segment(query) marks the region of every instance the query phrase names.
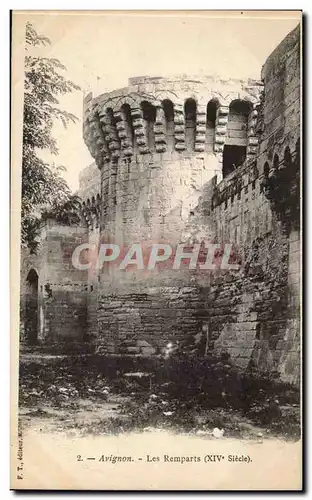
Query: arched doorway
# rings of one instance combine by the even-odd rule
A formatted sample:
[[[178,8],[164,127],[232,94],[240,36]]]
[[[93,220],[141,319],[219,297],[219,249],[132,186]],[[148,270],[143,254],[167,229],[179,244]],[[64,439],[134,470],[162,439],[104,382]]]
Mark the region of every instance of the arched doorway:
[[[39,320],[38,315],[38,276],[37,272],[33,269],[31,269],[28,274],[26,280],[26,293],[25,316],[25,328],[26,340],[28,344],[33,345],[37,343],[38,339],[38,324]]]

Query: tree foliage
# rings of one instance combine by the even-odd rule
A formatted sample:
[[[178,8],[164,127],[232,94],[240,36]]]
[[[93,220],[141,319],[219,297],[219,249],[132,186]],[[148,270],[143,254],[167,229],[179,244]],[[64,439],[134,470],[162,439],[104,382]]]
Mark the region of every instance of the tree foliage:
[[[66,181],[62,175],[63,167],[57,167],[53,164],[49,164],[40,157],[40,151],[48,151],[54,155],[58,154],[57,142],[52,134],[53,122],[59,119],[65,128],[71,123],[76,123],[78,119],[75,115],[59,108],[59,98],[63,95],[80,90],[79,86],[69,80],[62,74],[66,69],[59,60],[35,55],[37,46],[46,46],[52,44],[48,38],[37,33],[29,21],[26,26],[26,38],[23,124],[22,186],[22,244],[35,251],[38,243],[37,239],[40,232],[41,220],[49,214],[57,216],[58,222],[69,223],[78,223],[77,209],[80,203],[78,196],[72,196]]]

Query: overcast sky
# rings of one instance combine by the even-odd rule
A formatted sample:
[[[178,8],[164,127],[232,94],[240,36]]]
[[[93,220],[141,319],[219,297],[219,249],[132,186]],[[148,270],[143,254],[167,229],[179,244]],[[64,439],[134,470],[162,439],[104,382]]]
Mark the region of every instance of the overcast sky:
[[[260,78],[261,68],[266,58],[278,44],[299,22],[299,14],[292,12],[263,12],[256,15],[236,13],[229,15],[208,12],[178,13],[123,13],[83,12],[76,14],[69,12],[59,13],[22,13],[18,14],[23,21],[30,20],[37,31],[51,39],[52,45],[43,49],[41,53],[49,57],[57,57],[67,68],[67,77],[79,84],[85,92],[91,91],[95,95],[127,85],[128,78],[142,75],[163,76],[178,74],[202,75],[217,74],[227,77],[249,77]],[[83,92],[77,92],[62,98],[61,106],[79,117],[79,122],[65,130],[59,125],[54,126],[54,134],[58,141],[59,155],[54,158],[55,163],[64,165],[67,170],[65,176],[72,190],[78,189],[78,173],[93,160],[82,139],[82,108]]]

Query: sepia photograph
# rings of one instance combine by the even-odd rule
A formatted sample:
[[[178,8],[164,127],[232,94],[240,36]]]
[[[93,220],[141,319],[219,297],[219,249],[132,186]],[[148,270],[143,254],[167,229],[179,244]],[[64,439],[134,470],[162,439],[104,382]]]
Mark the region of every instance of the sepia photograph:
[[[301,10],[249,11],[16,11],[12,11],[11,54],[11,408],[11,489],[16,490],[125,490],[300,491],[302,487],[302,365],[301,267],[302,17]]]

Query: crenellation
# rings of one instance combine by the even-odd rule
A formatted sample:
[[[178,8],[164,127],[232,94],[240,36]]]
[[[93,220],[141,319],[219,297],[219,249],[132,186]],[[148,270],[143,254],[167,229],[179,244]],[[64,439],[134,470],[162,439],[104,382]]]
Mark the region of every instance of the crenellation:
[[[156,272],[133,268],[124,271],[115,266],[88,273],[86,297],[79,304],[77,316],[71,319],[71,335],[75,335],[75,327],[82,311],[87,310],[86,330],[92,333],[97,348],[120,354],[140,354],[140,342],[148,342],[154,354],[170,341],[174,342],[202,332],[209,325],[209,350],[220,353],[227,352],[235,364],[245,371],[252,362],[260,371],[278,371],[283,381],[299,384],[299,354],[300,336],[298,314],[300,291],[300,236],[299,232],[300,204],[300,128],[299,31],[286,40],[287,57],[280,57],[279,50],[273,52],[263,67],[262,81],[220,78],[216,76],[138,77],[129,79],[129,86],[94,97],[89,93],[84,100],[83,136],[99,170],[93,175],[95,165],[81,175],[82,210],[85,232],[81,232],[81,241],[89,241],[98,248],[101,240],[119,244],[124,254],[133,243],[141,243],[147,253],[153,243],[166,242],[173,247],[182,242],[187,247],[201,241],[215,241],[219,246],[219,258],[226,243],[231,245],[231,257],[237,259],[238,270],[220,270],[206,273],[186,266],[178,271],[167,267]],[[64,279],[76,284],[76,275],[68,278],[68,262],[56,263],[56,256],[65,238],[60,228],[58,233],[47,231],[50,247],[49,259],[57,269],[57,276],[48,292],[58,296],[54,307],[52,299],[48,298],[47,317],[42,331],[49,335],[52,310],[74,286],[64,284]],[[41,287],[47,283],[43,248],[37,263]],[[28,255],[25,266],[31,263]]]
[[[164,152],[172,147],[182,154],[185,150],[197,153],[211,152],[222,153],[225,142],[229,144],[246,146],[245,141],[238,132],[228,130],[229,108],[232,102],[238,99],[245,101],[250,98],[250,105],[255,107],[257,103],[256,97],[260,92],[259,81],[247,86],[242,80],[227,80],[208,77],[189,79],[185,77],[166,80],[162,78],[156,79],[146,77],[136,80],[141,83],[116,91],[102,95],[93,100],[95,108],[100,110],[100,115],[103,126],[105,142],[112,157],[127,156],[134,154],[141,154],[145,155],[149,152]],[[194,141],[189,119],[186,118],[185,105],[192,100],[195,104],[194,119]],[[208,120],[208,102],[215,102],[217,117],[212,122]],[[253,132],[250,126],[248,148],[250,154],[253,154],[256,146],[256,139],[252,136]],[[127,104],[130,109],[130,124],[126,120],[121,108]],[[85,129],[88,125],[88,116],[92,111],[92,103],[89,98],[85,119]],[[151,121],[151,114],[143,112],[142,104],[148,105],[150,110],[154,110],[155,120]],[[172,119],[168,114],[167,102],[172,103]],[[214,88],[210,89],[204,86],[206,81],[214,84]],[[223,90],[216,91],[217,80]],[[132,139],[130,130],[132,128],[135,140]],[[88,144],[88,133],[83,134]],[[113,120],[108,111],[113,110]],[[94,149],[97,143],[88,145]],[[253,92],[249,89],[254,85]]]

